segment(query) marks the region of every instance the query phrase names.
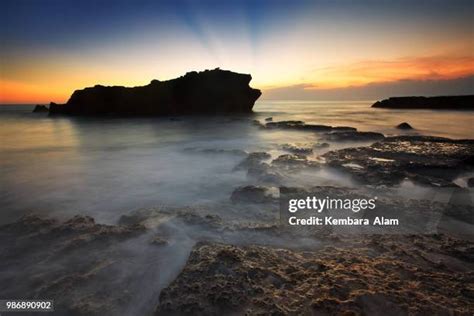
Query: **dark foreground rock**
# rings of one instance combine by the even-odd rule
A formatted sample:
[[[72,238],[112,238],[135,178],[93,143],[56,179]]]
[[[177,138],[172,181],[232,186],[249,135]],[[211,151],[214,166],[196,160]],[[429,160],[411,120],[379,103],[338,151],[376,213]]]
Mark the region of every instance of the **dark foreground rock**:
[[[440,137],[420,136],[399,136],[397,137],[389,137],[368,147],[360,147],[331,151],[323,155],[329,165],[350,173],[358,180],[367,184],[384,184],[391,185],[400,183],[403,179],[409,179],[422,184],[434,186],[456,186],[451,182],[463,172],[474,169],[474,140],[454,140]]]
[[[473,249],[473,243],[440,235],[426,236],[382,236],[374,238],[359,238],[358,244],[348,239],[349,248],[327,247],[314,251],[301,251],[259,246],[237,246],[214,243],[198,243],[194,248],[185,267],[177,279],[161,292],[159,305],[156,310],[156,315],[334,315],[420,315],[447,314],[469,315],[474,308],[472,280],[474,275],[469,257],[457,254],[458,249],[465,255],[465,248]]]
[[[426,97],[421,96],[405,97],[393,97],[374,103],[371,107],[380,108],[414,109],[437,109],[460,110],[474,110],[474,95],[468,95],[464,96],[448,96]]]
[[[408,123],[406,122],[404,122],[399,124],[395,127],[399,129],[408,130],[413,129],[413,127]]]
[[[216,69],[200,72],[190,72],[179,78],[166,81],[153,80],[149,85],[137,87],[107,86],[98,85],[74,92],[66,104],[61,105],[52,103],[50,107],[50,114],[86,115],[94,116],[99,115],[168,115],[183,114],[251,112],[254,104],[261,94],[260,90],[250,88],[249,84],[252,78],[247,74],[240,74],[229,71]]]
[[[96,224],[93,218],[86,216],[76,216],[65,222],[31,215],[26,216],[11,224],[0,226],[0,284],[5,285],[0,288],[0,298],[54,299],[55,315],[114,315],[121,314],[135,295],[122,286],[126,283],[129,288],[135,287],[141,281],[132,279],[131,275],[126,271],[127,265],[124,260],[129,260],[132,253],[123,244],[130,239],[141,235],[145,230],[142,225],[119,226]]]
[[[36,105],[32,112],[35,113],[44,113],[49,112],[49,110],[46,106],[42,105]]]

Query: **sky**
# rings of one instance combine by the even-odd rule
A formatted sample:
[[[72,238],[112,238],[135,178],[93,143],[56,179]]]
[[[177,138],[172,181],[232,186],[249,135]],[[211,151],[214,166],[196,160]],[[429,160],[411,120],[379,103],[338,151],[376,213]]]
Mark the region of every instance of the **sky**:
[[[253,75],[252,86],[263,90],[263,99],[371,99],[396,95],[474,94],[474,1],[337,1],[257,1],[197,1],[49,0],[0,0],[0,104],[66,102],[74,90],[97,84],[134,86],[147,84],[153,79],[168,80],[182,75],[189,71],[220,68]]]

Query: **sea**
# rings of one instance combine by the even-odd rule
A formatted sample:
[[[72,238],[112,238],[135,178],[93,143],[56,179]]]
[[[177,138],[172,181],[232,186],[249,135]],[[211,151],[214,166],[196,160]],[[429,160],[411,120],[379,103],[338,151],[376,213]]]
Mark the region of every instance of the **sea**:
[[[474,111],[397,110],[371,108],[372,101],[258,101],[252,114],[227,116],[186,116],[151,118],[103,118],[51,117],[44,113],[32,113],[33,105],[0,105],[0,224],[4,224],[30,213],[67,218],[77,214],[93,216],[98,222],[115,224],[120,216],[136,209],[163,206],[177,207],[199,205],[227,200],[235,188],[249,183],[245,171],[237,171],[233,168],[245,157],[244,152],[265,151],[275,157],[283,153],[281,147],[285,144],[307,145],[323,141],[320,134],[283,130],[266,130],[258,127],[253,120],[262,122],[271,117],[273,121],[290,120],[301,120],[307,123],[355,127],[359,130],[380,132],[389,135],[414,134],[439,136],[459,139],[474,138]],[[293,185],[353,185],[348,177],[323,170],[316,175],[295,177]],[[331,143],[330,147],[317,150],[314,154],[315,159],[324,152],[354,145],[353,143]],[[403,122],[407,122],[415,128],[409,131],[399,130],[394,127]]]
[[[33,106],[0,106],[0,225],[10,223],[27,214],[33,214],[58,219],[68,219],[76,215],[90,216],[100,224],[117,224],[123,215],[144,214],[150,210],[159,214],[159,223],[152,222],[143,235],[107,243],[108,249],[101,248],[102,243],[86,242],[80,247],[66,251],[52,249],[46,242],[32,253],[21,253],[21,260],[10,256],[0,274],[0,283],[9,284],[0,293],[5,297],[15,297],[36,289],[48,289],[66,280],[76,280],[65,296],[55,298],[99,308],[126,292],[130,294],[121,309],[121,315],[153,315],[162,289],[169,285],[183,269],[195,244],[203,240],[240,245],[255,244],[287,248],[317,249],[322,241],[317,238],[296,237],[291,234],[272,234],[271,228],[278,219],[278,211],[264,206],[233,205],[230,198],[236,187],[255,184],[245,171],[234,168],[251,152],[267,152],[274,158],[286,153],[283,146],[288,144],[311,148],[317,143],[326,142],[321,133],[259,128],[255,121],[301,120],[308,123],[355,127],[362,131],[375,131],[390,135],[432,135],[453,138],[473,138],[474,112],[373,109],[370,101],[338,102],[260,101],[255,105],[253,114],[225,116],[189,116],[150,118],[111,118],[49,117],[47,113],[32,113]],[[354,187],[359,186],[349,176],[324,167],[306,172],[296,172],[283,179],[281,185],[305,187],[319,186]],[[310,157],[318,162],[326,151],[349,147],[370,145],[370,143],[329,143],[329,147],[318,147]],[[403,183],[400,194],[407,198],[431,193],[413,184]],[[156,246],[152,242],[156,235],[166,237],[166,246]],[[213,229],[202,223],[209,219],[216,219],[220,229]],[[396,129],[397,124],[407,122],[415,128],[409,131]],[[5,249],[23,250],[24,240],[17,245],[4,245]],[[81,265],[93,270],[82,276]],[[99,260],[103,251],[106,264]],[[102,301],[103,293],[112,300]],[[226,229],[222,227],[241,227],[245,229]],[[467,226],[466,231],[472,231],[472,226]],[[36,258],[48,258],[41,262]],[[251,229],[257,226],[264,229]]]

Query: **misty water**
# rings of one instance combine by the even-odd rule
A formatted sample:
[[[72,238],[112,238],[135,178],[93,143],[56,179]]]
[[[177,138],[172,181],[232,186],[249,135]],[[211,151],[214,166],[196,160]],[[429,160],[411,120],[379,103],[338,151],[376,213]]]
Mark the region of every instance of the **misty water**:
[[[252,121],[273,117],[273,121],[288,120],[302,120],[307,123],[355,127],[359,130],[381,132],[387,135],[414,134],[442,136],[452,138],[473,138],[474,112],[371,109],[371,102],[277,102],[261,101],[255,106],[253,114],[233,116],[141,118],[94,118],[50,117],[43,113],[31,113],[32,106],[0,106],[0,149],[1,153],[0,212],[0,224],[9,223],[28,213],[66,219],[78,214],[91,216],[99,223],[116,224],[121,216],[140,209],[159,209],[178,210],[182,208],[202,210],[203,214],[213,213],[228,221],[261,221],[273,217],[257,209],[234,209],[229,200],[234,188],[251,183],[244,171],[234,171],[235,166],[250,152],[265,151],[276,157],[283,153],[281,146],[285,144],[313,144],[323,141],[319,133],[261,129]],[[171,221],[168,226],[173,232],[169,246],[159,250],[148,245],[149,234],[125,242],[120,245],[120,263],[112,279],[127,283],[131,291],[140,291],[141,295],[135,297],[124,315],[149,314],[157,302],[159,291],[173,279],[184,265],[194,243],[202,238],[242,244],[254,242],[284,244],[290,241],[265,239],[265,235],[239,234],[220,236]],[[285,181],[284,185],[305,187],[321,185],[356,186],[349,177],[323,168],[315,172],[295,175]],[[331,143],[330,147],[315,150],[313,159],[327,151],[356,145],[353,143]],[[400,122],[408,122],[414,127],[414,131],[403,131],[395,128]],[[411,186],[404,194],[414,191]],[[67,258],[63,258],[62,264],[67,264]],[[363,146],[371,143],[356,143]]]
[[[0,108],[1,193],[0,200],[2,207],[0,223],[9,222],[28,212],[59,216],[69,216],[77,213],[91,215],[100,222],[114,223],[121,215],[134,209],[161,205],[172,206],[193,205],[228,199],[233,189],[247,182],[245,173],[231,170],[244,158],[235,150],[269,152],[273,155],[281,154],[280,145],[288,143],[316,143],[320,137],[316,134],[285,131],[269,131],[261,130],[251,122],[255,119],[262,120],[271,115],[275,121],[289,119],[336,126],[352,126],[364,131],[377,131],[387,135],[408,134],[434,135],[455,138],[472,138],[472,127],[474,123],[474,114],[470,112],[415,110],[410,111],[378,109],[370,109],[371,102],[278,102],[262,101],[255,106],[255,113],[247,116],[154,118],[109,119],[53,117],[40,113],[31,113],[32,106],[6,106]],[[330,174],[321,174],[310,182],[313,186],[348,180]],[[410,132],[403,132],[393,127],[405,120],[417,129]],[[318,151],[315,155],[342,147],[354,144],[333,144],[329,148]],[[223,151],[214,154],[207,150]]]

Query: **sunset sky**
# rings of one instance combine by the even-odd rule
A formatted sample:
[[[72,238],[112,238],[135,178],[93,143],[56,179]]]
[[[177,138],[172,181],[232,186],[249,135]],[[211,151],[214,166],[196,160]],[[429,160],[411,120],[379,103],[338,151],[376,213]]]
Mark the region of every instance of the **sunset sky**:
[[[401,94],[472,93],[474,80],[474,1],[213,1],[132,1],[0,0],[0,103],[28,103],[65,102],[75,89],[97,84],[134,86],[147,84],[153,79],[167,80],[181,75],[191,70],[202,70],[216,67],[253,74],[251,85],[264,90],[264,96],[280,98],[325,98],[373,96],[360,91],[394,91]]]

